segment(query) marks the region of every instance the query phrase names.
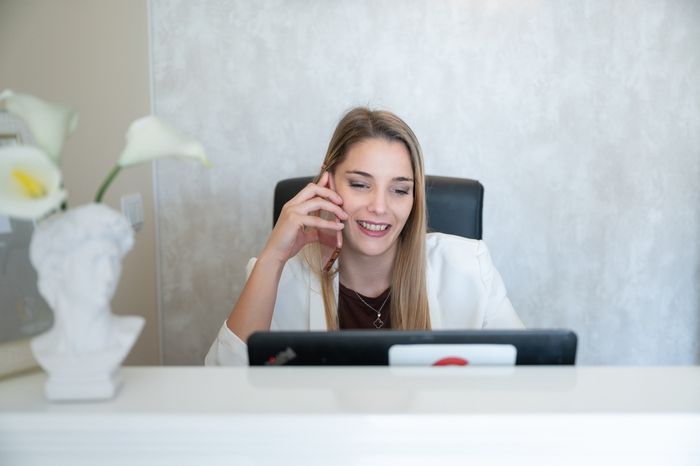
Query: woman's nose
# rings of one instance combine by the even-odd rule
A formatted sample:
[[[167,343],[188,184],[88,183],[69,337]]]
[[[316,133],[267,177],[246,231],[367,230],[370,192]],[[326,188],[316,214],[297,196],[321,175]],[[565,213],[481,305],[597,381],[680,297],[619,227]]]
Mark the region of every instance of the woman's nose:
[[[377,214],[384,214],[387,208],[386,205],[386,197],[384,193],[378,191],[373,193],[369,204],[369,208],[370,212]]]

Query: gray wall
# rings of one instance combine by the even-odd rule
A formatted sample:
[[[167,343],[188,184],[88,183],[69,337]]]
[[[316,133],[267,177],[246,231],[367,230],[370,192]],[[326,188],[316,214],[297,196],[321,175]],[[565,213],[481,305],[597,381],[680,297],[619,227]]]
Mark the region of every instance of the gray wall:
[[[698,1],[518,1],[345,0],[341,1],[150,1],[155,112],[203,139],[215,167],[210,170],[164,161],[156,165],[160,288],[165,363],[198,365],[242,287],[245,261],[260,250],[271,228],[272,190],[277,179],[316,172],[335,123],[344,111],[357,104],[389,109],[401,115],[415,130],[424,148],[428,174],[476,177],[486,186],[485,236],[517,310],[529,327],[570,327],[579,333],[581,364],[685,364],[700,363],[700,7]]]

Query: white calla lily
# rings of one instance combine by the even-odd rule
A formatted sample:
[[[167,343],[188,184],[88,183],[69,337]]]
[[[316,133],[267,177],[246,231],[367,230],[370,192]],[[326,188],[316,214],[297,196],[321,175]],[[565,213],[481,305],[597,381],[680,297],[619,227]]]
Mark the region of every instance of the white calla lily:
[[[66,193],[61,187],[61,172],[45,153],[38,148],[30,146],[7,146],[0,148],[0,213],[22,219],[32,220],[41,218],[52,211],[59,208],[66,198]]]
[[[0,93],[0,104],[4,102],[7,110],[12,114],[24,120],[40,147],[16,146],[2,149],[0,163],[0,212],[17,218],[36,219],[62,205],[66,198],[66,193],[61,187],[61,174],[58,167],[65,139],[77,127],[78,117],[75,111],[66,106],[50,103],[31,95],[19,93],[7,89]],[[206,166],[210,166],[201,143],[183,135],[157,117],[147,116],[134,121],[130,126],[126,135],[127,143],[117,163],[99,187],[95,201],[101,202],[105,192],[122,168],[156,159],[169,157],[198,160]]]
[[[136,120],[131,124],[126,134],[127,144],[118,161],[120,168],[160,158],[172,157],[179,158],[190,158],[198,160],[206,166],[209,166],[203,146],[197,141],[181,134],[157,117],[153,116],[147,116]]]
[[[65,106],[48,102],[31,95],[14,92],[7,88],[0,95],[0,102],[4,101],[6,109],[12,114],[24,120],[40,148],[58,165],[66,137],[76,129],[78,122],[78,114],[72,109]]]
[[[110,185],[122,168],[157,159],[171,157],[182,159],[193,159],[198,160],[206,166],[210,166],[202,144],[195,140],[184,136],[157,117],[153,116],[146,116],[133,121],[126,133],[127,144],[116,165],[108,175],[98,190],[95,201],[99,203]]]

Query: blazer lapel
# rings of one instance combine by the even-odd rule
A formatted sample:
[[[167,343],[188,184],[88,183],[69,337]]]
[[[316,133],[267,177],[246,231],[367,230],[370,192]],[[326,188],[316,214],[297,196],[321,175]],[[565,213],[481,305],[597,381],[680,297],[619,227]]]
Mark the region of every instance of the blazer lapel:
[[[431,324],[431,328],[435,330],[442,328],[442,319],[441,317],[442,313],[439,304],[438,295],[440,280],[439,267],[435,269],[431,268],[431,262],[429,259],[426,270],[427,277],[426,280],[427,284],[427,288],[429,311]]]

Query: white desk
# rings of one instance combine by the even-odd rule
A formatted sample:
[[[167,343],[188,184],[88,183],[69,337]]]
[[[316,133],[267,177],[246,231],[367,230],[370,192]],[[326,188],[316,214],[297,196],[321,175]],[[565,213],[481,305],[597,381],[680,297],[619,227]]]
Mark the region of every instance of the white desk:
[[[700,367],[634,368],[608,367],[520,367],[508,369],[460,368],[393,369],[385,368],[223,368],[165,367],[122,369],[125,385],[115,400],[107,402],[60,404],[47,403],[42,396],[44,373],[36,373],[0,381],[0,465],[202,464],[362,465],[366,464],[431,465],[439,464],[522,465],[700,465]]]

